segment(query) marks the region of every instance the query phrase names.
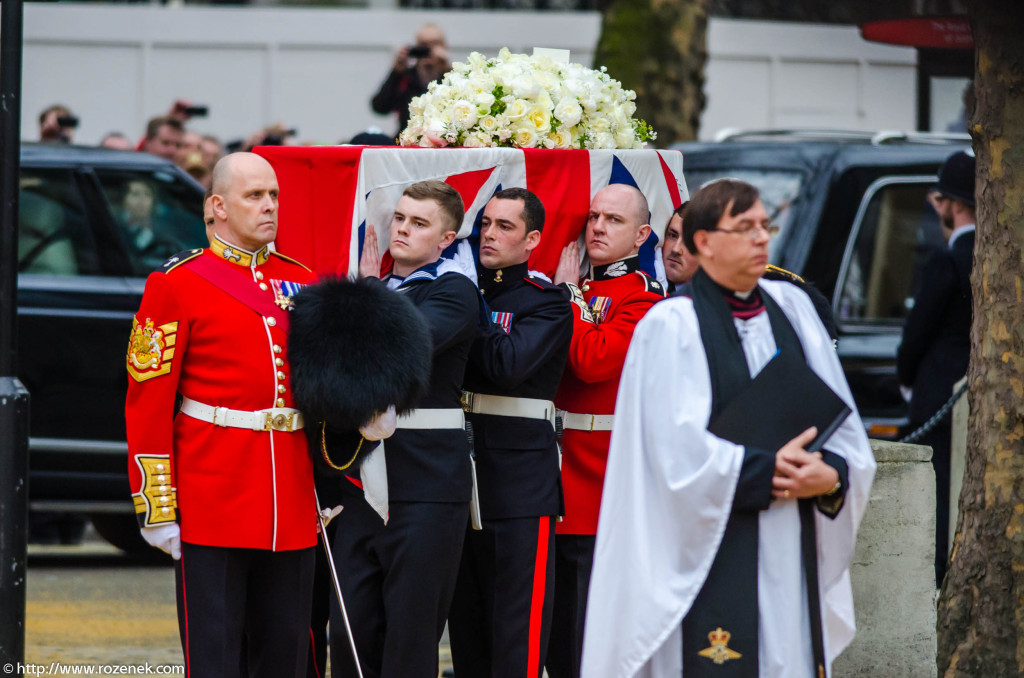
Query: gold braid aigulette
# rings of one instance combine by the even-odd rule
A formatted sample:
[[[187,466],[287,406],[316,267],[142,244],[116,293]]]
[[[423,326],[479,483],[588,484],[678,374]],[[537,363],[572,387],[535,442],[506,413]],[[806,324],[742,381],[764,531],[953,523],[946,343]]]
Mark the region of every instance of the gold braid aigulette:
[[[355,452],[350,460],[343,466],[336,465],[330,458],[326,446],[325,436],[326,430],[326,422],[323,421],[321,431],[321,450],[323,458],[328,465],[334,470],[343,471],[347,470],[355,461],[360,451],[365,438],[361,438]]]

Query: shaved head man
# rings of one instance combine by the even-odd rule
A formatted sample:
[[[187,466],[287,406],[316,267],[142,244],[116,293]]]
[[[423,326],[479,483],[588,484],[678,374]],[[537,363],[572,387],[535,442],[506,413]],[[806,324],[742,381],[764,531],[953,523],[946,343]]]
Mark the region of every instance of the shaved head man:
[[[180,633],[189,675],[240,678],[241,667],[248,666],[248,676],[304,678],[309,644],[316,515],[311,462],[307,453],[302,414],[293,408],[286,331],[292,294],[316,279],[308,268],[267,248],[277,234],[278,185],[273,167],[260,156],[239,152],[222,159],[215,168],[212,194],[203,206],[213,224],[209,249],[179,252],[149,277],[131,336],[127,360],[129,384],[126,406],[130,480],[143,538],[175,557]],[[175,417],[175,400],[182,395],[180,410]]]
[[[614,183],[596,192],[589,208],[584,236],[591,267],[587,277],[578,281],[579,253],[575,242],[564,249],[554,280],[564,286],[573,304],[574,325],[567,364],[555,401],[556,407],[566,412],[563,418],[563,451],[561,472],[565,504],[565,519],[556,525],[555,556],[555,598],[551,637],[546,667],[551,678],[579,678],[582,649],[584,617],[607,454],[609,448],[616,394],[627,350],[635,326],[654,303],[664,298],[664,291],[656,280],[640,270],[638,251],[650,234],[648,202],[642,192],[632,186]]]

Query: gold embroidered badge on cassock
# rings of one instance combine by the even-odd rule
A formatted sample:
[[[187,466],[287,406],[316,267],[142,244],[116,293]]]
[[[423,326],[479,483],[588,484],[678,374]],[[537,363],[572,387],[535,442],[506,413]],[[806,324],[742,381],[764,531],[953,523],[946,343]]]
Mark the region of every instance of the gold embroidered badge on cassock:
[[[728,647],[728,643],[731,637],[731,633],[719,627],[708,634],[710,643],[710,647],[700,651],[699,655],[710,659],[716,664],[724,664],[727,660],[739,659],[743,654],[736,652]]]
[[[156,327],[152,319],[146,318],[143,324],[137,318],[133,318],[133,327],[127,354],[127,369],[132,378],[139,383],[155,377],[168,374],[171,370],[175,349],[176,336],[178,321],[165,323]]]

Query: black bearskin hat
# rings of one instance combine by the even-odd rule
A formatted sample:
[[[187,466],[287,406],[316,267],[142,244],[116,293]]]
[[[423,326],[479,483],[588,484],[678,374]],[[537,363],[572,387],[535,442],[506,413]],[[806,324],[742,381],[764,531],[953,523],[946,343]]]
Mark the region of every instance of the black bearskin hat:
[[[354,431],[392,404],[400,414],[413,408],[428,387],[432,358],[431,336],[423,317],[413,304],[401,295],[389,290],[377,279],[330,279],[305,288],[295,296],[291,315],[288,352],[294,401],[308,421],[321,420],[337,431]]]

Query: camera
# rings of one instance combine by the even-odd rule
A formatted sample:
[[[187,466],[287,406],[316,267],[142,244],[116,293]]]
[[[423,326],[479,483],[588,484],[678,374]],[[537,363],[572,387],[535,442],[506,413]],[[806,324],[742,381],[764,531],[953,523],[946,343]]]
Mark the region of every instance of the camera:
[[[409,48],[408,56],[412,58],[419,59],[430,56],[431,52],[430,46],[426,45],[416,45]]]
[[[206,117],[209,111],[209,107],[204,105],[200,105],[198,106],[192,106],[184,108],[183,113],[190,117]]]
[[[57,124],[62,128],[75,128],[79,125],[79,120],[76,116],[70,115],[62,116],[57,118]]]
[[[265,136],[262,142],[262,145],[275,146],[283,145],[284,141],[288,137],[296,136],[298,133],[297,129],[293,128],[281,131],[274,131],[277,133]]]

